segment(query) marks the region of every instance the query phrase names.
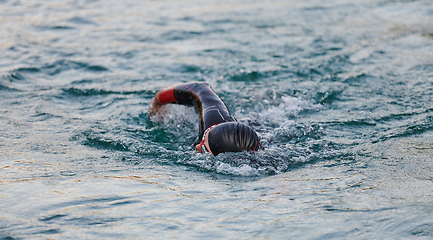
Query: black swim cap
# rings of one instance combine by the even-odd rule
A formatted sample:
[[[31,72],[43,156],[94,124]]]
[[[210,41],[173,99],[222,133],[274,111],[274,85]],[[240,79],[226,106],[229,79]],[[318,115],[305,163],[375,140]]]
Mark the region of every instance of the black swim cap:
[[[219,124],[211,129],[208,136],[208,140],[210,149],[215,156],[223,152],[238,152],[246,150],[250,151],[254,151],[260,148],[259,138],[256,132],[248,126],[238,122],[228,122]]]

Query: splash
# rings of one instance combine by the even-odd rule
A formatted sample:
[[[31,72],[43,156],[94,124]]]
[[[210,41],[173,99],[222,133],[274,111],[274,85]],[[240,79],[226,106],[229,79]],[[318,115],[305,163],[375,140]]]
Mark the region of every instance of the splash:
[[[265,101],[264,103],[259,110],[259,114],[258,114],[261,119],[261,121],[269,124],[273,124],[277,126],[285,125],[294,123],[293,118],[298,116],[301,111],[306,110],[317,110],[321,108],[321,105],[315,104],[310,101],[304,100],[291,96],[282,96],[279,104],[275,106],[270,105],[269,101]]]

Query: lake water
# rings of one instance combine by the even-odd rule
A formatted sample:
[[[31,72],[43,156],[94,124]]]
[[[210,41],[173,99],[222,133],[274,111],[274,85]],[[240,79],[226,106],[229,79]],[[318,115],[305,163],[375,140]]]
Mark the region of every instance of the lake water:
[[[0,0],[0,239],[346,239],[433,239],[433,2],[429,0],[341,0],[207,1],[187,0],[183,1],[21,0]],[[155,121],[147,116],[148,105],[156,92],[163,87],[191,81],[209,83],[238,119],[248,118],[261,137],[265,150],[254,153],[225,153],[216,157],[195,152],[193,145],[198,133],[198,118],[191,108],[170,105],[165,120]]]

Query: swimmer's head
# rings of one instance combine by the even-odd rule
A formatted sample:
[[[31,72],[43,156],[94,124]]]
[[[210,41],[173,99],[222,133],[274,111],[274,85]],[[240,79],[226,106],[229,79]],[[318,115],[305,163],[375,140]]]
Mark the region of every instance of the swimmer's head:
[[[248,126],[241,123],[235,122],[229,122],[223,123],[217,125],[210,130],[208,136],[208,146],[213,155],[217,156],[219,153],[226,152],[240,152],[245,150],[248,151],[255,151],[261,148],[258,135],[255,131]]]

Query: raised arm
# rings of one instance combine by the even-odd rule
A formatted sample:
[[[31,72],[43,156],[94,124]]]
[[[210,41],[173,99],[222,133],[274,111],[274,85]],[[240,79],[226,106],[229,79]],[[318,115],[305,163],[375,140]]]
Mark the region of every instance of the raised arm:
[[[157,92],[149,107],[149,111],[148,112],[149,116],[159,115],[162,118],[164,114],[162,106],[166,104],[173,103],[194,107],[197,114],[199,114],[200,118],[199,138],[201,138],[204,130],[213,125],[225,122],[237,121],[230,115],[229,111],[224,103],[212,89],[208,83],[186,83],[164,88]]]

